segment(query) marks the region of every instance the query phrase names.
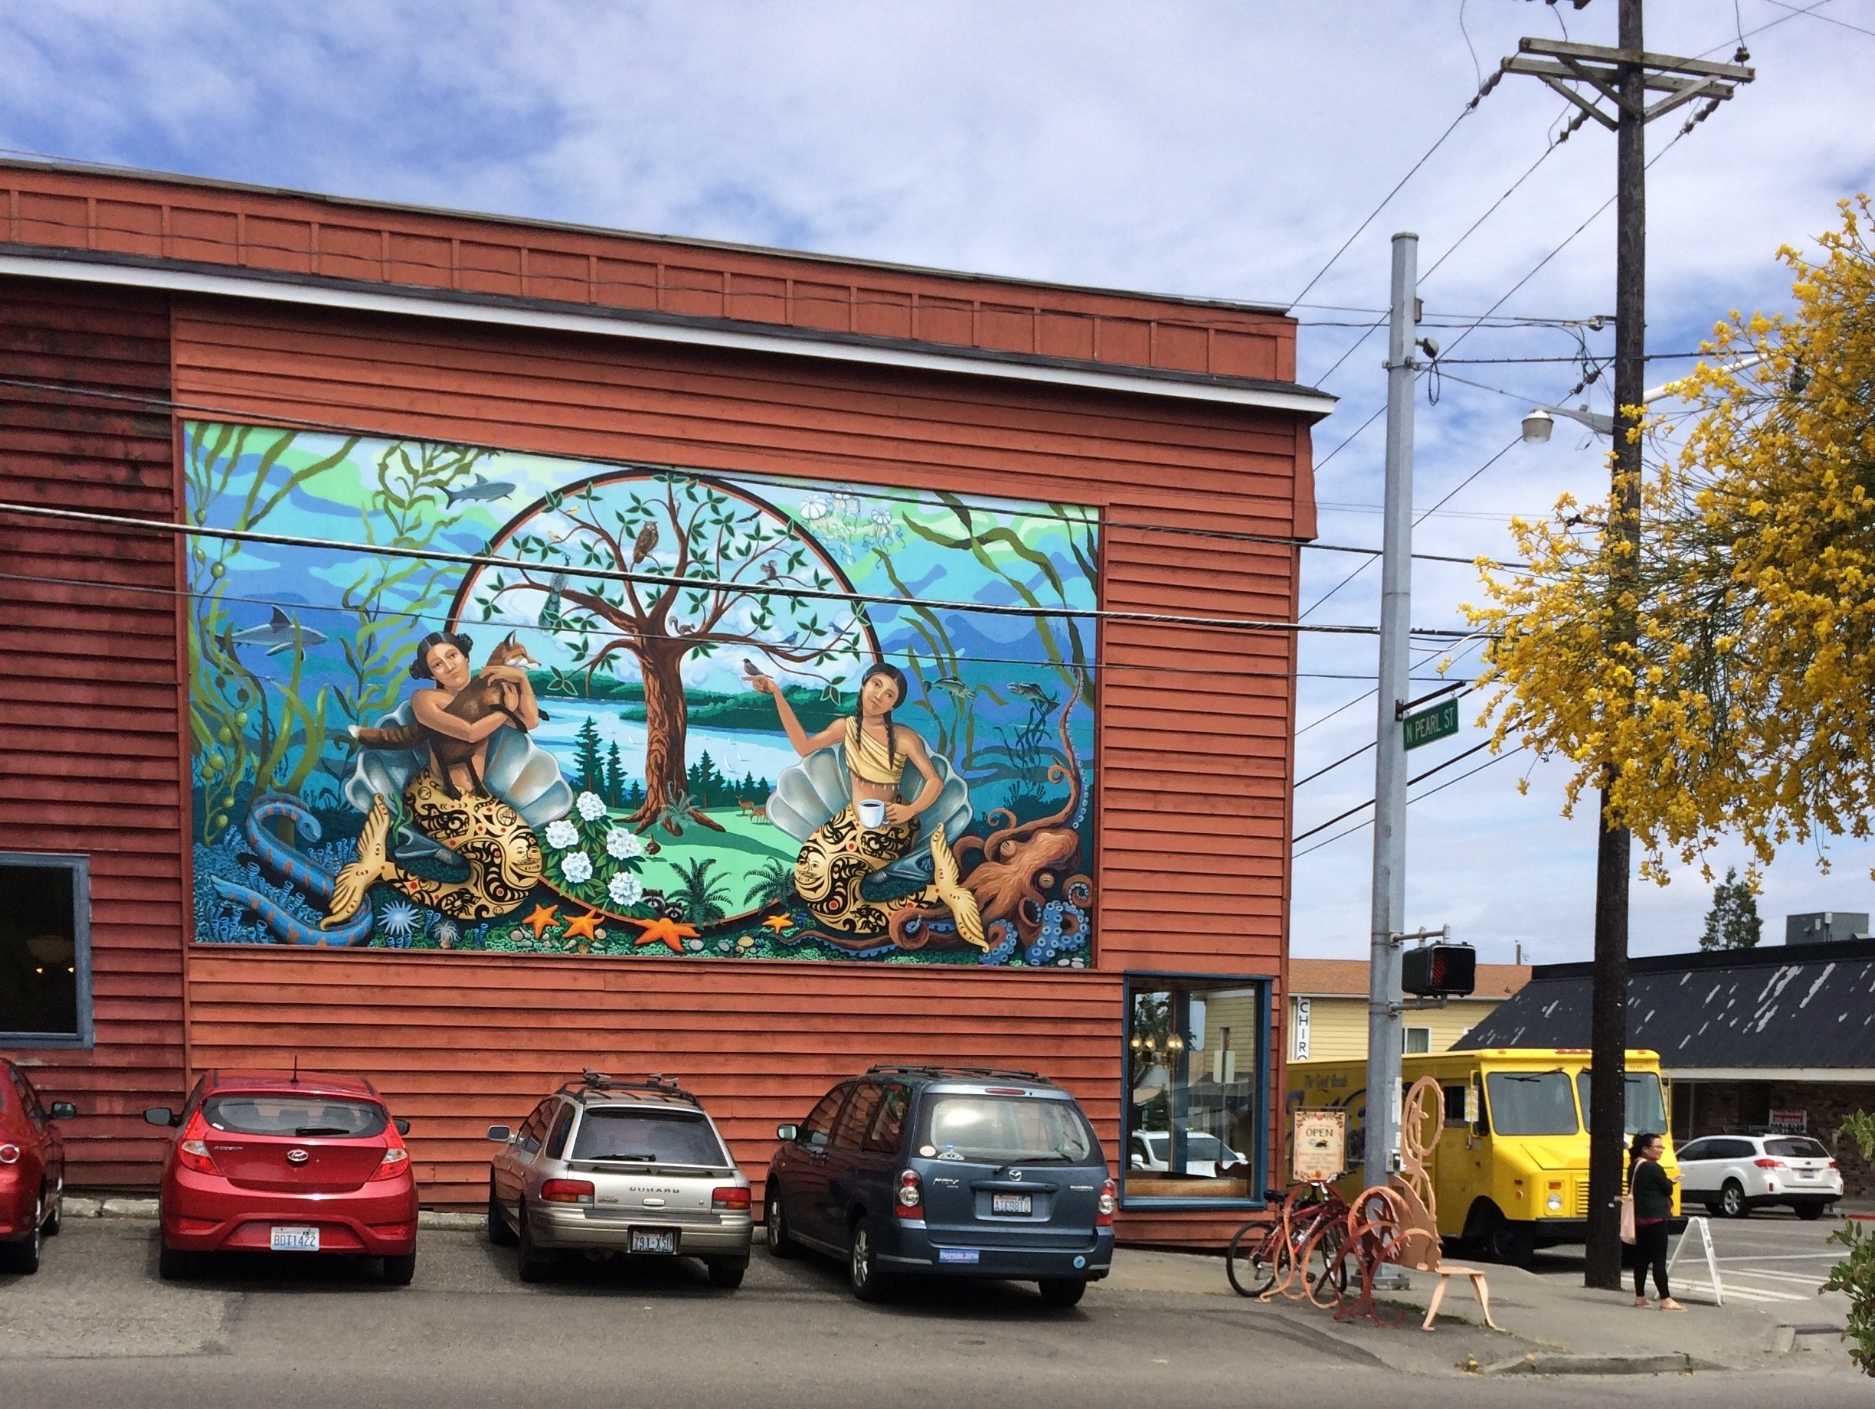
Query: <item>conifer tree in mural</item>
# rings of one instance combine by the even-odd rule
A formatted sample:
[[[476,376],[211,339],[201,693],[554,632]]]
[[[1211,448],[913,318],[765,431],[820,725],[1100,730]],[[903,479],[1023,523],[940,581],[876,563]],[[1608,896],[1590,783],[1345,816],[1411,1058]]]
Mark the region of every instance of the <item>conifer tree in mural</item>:
[[[688,821],[720,831],[693,783],[686,754],[688,711],[683,675],[685,660],[731,651],[749,651],[798,674],[815,672],[831,686],[830,668],[844,671],[868,636],[862,616],[843,602],[794,595],[795,588],[827,593],[845,584],[837,566],[781,513],[750,495],[694,476],[639,472],[597,479],[543,499],[506,532],[493,548],[537,565],[494,574],[479,584],[473,600],[484,621],[515,610],[517,601],[538,601],[534,619],[564,641],[589,694],[596,678],[615,675],[621,655],[634,657],[642,681],[646,731],[642,800],[628,820],[640,833],[657,824],[677,836]],[[579,576],[582,568],[670,579],[665,583]]]

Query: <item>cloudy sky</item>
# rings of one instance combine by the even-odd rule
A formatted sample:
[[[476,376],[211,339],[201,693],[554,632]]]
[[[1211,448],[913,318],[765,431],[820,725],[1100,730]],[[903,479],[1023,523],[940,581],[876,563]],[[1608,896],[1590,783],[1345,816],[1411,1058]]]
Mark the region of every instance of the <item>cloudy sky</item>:
[[[1089,284],[1292,304],[1302,320],[1302,376],[1344,398],[1316,438],[1323,544],[1377,545],[1381,447],[1381,339],[1357,340],[1385,302],[1389,234],[1419,232],[1428,329],[1459,364],[1419,402],[1416,506],[1428,508],[1415,547],[1460,556],[1508,551],[1504,520],[1606,482],[1598,447],[1562,427],[1546,447],[1514,444],[1524,410],[1565,396],[1612,337],[1569,325],[1612,310],[1612,137],[1592,125],[1553,147],[1565,104],[1532,79],[1509,79],[1453,127],[1479,82],[1524,34],[1613,43],[1614,1],[1453,0],[1280,3],[786,3],[338,0],[312,5],[240,0],[49,0],[0,12],[0,148],[321,191]],[[1786,307],[1789,279],[1773,255],[1835,224],[1837,200],[1875,185],[1875,0],[1653,0],[1648,48],[1729,60],[1742,32],[1759,80],[1682,141],[1677,117],[1651,128],[1649,350],[1687,353],[1728,310]],[[1411,924],[1450,924],[1488,960],[1584,958],[1590,950],[1593,820],[1559,818],[1561,770],[1517,756],[1463,778],[1482,753],[1421,786],[1462,779],[1409,809]],[[1364,954],[1371,832],[1350,819],[1299,844],[1292,939],[1298,955]],[[1297,773],[1306,776],[1373,739],[1372,645],[1320,637],[1303,645]],[[1812,854],[1784,854],[1766,875],[1761,907],[1774,942],[1786,911],[1875,909],[1875,848],[1842,845],[1825,877]],[[1633,949],[1665,952],[1695,944],[1710,892],[1695,873],[1662,890],[1635,885]],[[1309,621],[1372,622],[1377,574],[1343,553],[1304,553]],[[1372,796],[1371,756],[1362,756],[1299,790],[1296,827],[1304,832]],[[1472,569],[1419,563],[1413,623],[1450,626],[1479,591]],[[1442,144],[1330,269],[1322,265],[1449,128]],[[1471,710],[1461,737],[1414,753],[1416,771],[1474,746]],[[1607,377],[1576,399],[1607,409]],[[1650,385],[1691,364],[1662,357]],[[1487,311],[1507,326],[1467,327]]]

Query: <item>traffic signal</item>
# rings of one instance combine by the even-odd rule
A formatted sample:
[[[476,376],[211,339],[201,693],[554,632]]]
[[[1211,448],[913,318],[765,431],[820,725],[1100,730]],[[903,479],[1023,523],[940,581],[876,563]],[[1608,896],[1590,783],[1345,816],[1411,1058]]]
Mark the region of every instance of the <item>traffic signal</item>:
[[[1424,945],[1405,951],[1402,956],[1402,988],[1405,993],[1420,997],[1470,996],[1475,990],[1476,952],[1471,946],[1443,942]]]

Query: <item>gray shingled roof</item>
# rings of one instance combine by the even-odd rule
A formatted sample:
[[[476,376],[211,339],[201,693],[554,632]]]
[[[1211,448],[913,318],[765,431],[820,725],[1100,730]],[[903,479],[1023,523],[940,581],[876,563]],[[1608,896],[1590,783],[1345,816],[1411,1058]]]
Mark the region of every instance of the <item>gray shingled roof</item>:
[[[1639,958],[1630,960],[1628,1046],[1656,1050],[1665,1068],[1875,1068],[1875,939]],[[1530,982],[1471,1030],[1457,1045],[1470,1049],[1493,1047],[1586,1047],[1590,1044],[1592,963],[1535,966]]]

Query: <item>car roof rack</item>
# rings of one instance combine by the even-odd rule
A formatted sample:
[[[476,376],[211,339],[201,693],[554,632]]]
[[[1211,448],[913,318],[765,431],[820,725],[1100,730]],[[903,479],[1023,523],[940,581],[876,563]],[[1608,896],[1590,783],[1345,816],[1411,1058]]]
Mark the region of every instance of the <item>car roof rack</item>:
[[[676,1097],[699,1107],[701,1103],[696,1096],[678,1085],[677,1078],[655,1073],[641,1079],[617,1078],[589,1068],[583,1070],[580,1080],[566,1082],[559,1089],[560,1093],[574,1096],[607,1092],[624,1092],[654,1094]]]
[[[867,1075],[927,1075],[941,1077],[970,1077],[1003,1080],[1016,1080],[1030,1083],[1053,1086],[1053,1082],[1037,1073],[1019,1070],[945,1065],[941,1064],[875,1064],[868,1069]]]

